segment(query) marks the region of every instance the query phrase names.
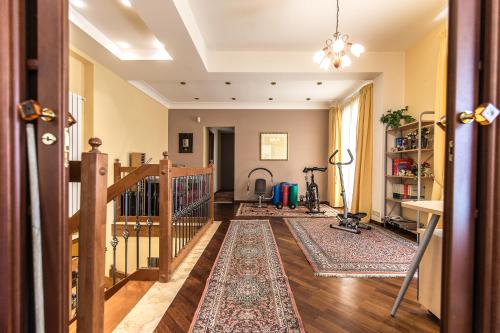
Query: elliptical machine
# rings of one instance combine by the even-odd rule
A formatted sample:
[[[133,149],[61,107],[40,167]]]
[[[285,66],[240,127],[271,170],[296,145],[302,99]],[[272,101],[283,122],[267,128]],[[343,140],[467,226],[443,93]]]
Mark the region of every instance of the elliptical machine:
[[[343,202],[344,210],[342,215],[337,215],[337,219],[339,220],[339,224],[330,224],[330,227],[341,230],[358,234],[362,231],[360,229],[370,230],[372,228],[364,223],[360,223],[361,219],[367,216],[367,213],[350,213],[348,210],[345,189],[342,170],[342,166],[349,165],[354,161],[354,157],[349,149],[347,149],[350,159],[348,162],[334,162],[333,159],[338,152],[338,148],[329,158],[329,163],[333,165],[337,166],[339,173],[341,184],[341,194]]]

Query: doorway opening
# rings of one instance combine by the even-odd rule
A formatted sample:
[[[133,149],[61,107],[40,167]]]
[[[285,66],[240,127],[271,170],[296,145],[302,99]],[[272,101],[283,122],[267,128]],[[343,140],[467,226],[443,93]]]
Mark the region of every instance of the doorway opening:
[[[211,127],[207,128],[208,133],[207,163],[214,163],[214,179],[215,203],[233,203],[234,199],[234,189],[235,139],[235,131],[234,127]]]

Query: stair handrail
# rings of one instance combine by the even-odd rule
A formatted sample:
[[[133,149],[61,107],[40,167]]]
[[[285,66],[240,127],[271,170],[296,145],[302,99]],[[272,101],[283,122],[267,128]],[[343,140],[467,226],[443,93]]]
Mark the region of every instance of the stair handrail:
[[[107,188],[107,203],[111,202],[115,198],[125,191],[127,189],[133,186],[143,179],[150,176],[159,176],[159,164],[144,164],[137,168],[132,171],[117,182],[113,184]],[[69,229],[70,235],[78,231],[80,219],[80,210],[79,210],[69,218]]]

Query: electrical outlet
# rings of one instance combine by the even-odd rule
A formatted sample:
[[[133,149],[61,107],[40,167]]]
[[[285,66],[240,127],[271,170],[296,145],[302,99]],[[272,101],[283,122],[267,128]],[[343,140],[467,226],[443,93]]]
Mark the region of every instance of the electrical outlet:
[[[380,212],[373,210],[372,209],[371,215],[375,217],[380,217]]]

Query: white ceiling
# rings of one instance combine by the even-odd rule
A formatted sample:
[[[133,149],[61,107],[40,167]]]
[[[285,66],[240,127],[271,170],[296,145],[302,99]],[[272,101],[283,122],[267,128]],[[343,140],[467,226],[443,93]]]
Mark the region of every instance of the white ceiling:
[[[82,8],[71,7],[78,15],[71,17],[70,40],[72,45],[95,59],[158,100],[172,108],[324,108],[336,100],[344,98],[367,80],[375,78],[380,72],[376,67],[367,65],[384,55],[393,56],[395,52],[401,52],[439,23],[435,18],[446,6],[446,0],[341,0],[340,30],[351,35],[351,39],[365,45],[368,51],[347,70],[323,73],[312,62],[312,55],[335,28],[335,1],[318,0],[306,2],[302,0],[255,0],[251,1],[233,0],[131,0],[132,8],[124,7],[119,0],[84,0],[86,5]],[[130,45],[126,52],[150,50],[154,52],[159,40],[174,60],[156,61],[140,61],[122,60],[97,38],[99,33],[119,46],[123,41]]]
[[[188,0],[193,13],[208,47],[221,50],[242,50],[313,51],[322,47],[321,43],[335,31],[336,13],[336,0],[316,0],[312,1],[296,0],[209,0]],[[434,24],[432,20],[446,5],[446,0],[340,0],[340,11],[339,30],[350,35],[351,39],[363,44],[370,51],[403,51],[424,31],[428,30]]]

